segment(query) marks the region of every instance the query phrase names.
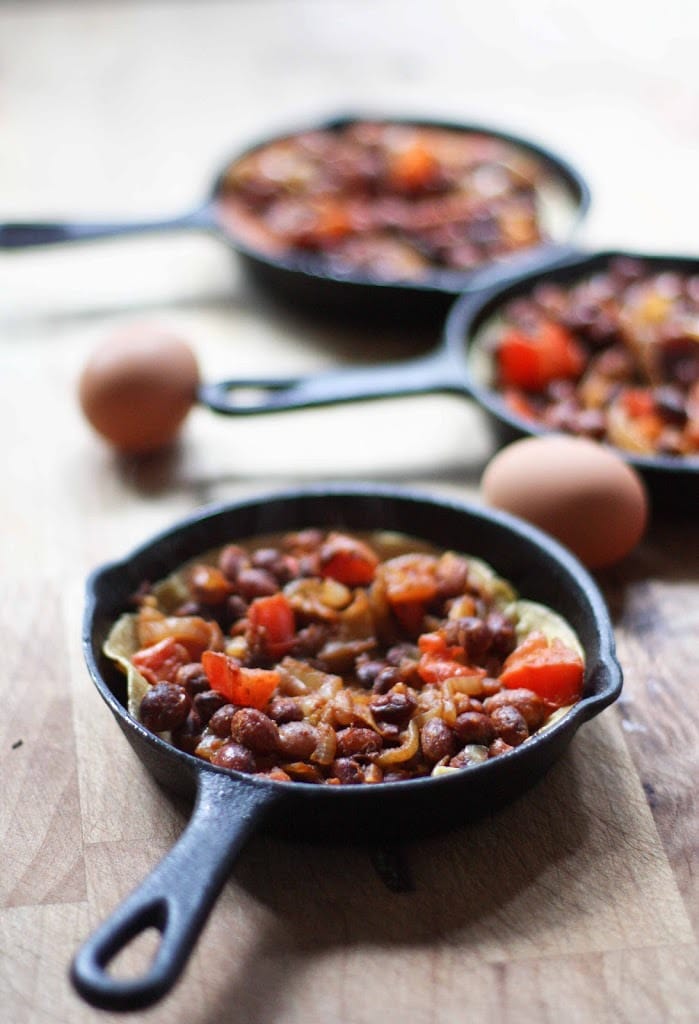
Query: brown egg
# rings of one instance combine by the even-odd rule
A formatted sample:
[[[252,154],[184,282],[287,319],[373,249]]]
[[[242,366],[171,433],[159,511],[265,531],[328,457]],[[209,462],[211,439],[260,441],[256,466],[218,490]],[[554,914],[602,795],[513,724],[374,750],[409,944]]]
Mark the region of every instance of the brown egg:
[[[500,451],[487,466],[481,481],[483,496],[489,504],[520,516],[554,536],[574,552],[588,567],[599,568],[613,564],[628,554],[640,540],[647,524],[648,506],[646,490],[638,473],[614,452],[592,441],[564,436],[553,435],[517,441]]]
[[[124,452],[139,454],[154,452],[172,442],[195,400],[199,379],[198,367],[192,351],[185,342],[163,329],[152,325],[141,325],[131,327],[114,335],[93,352],[81,375],[79,383],[79,400],[85,416],[98,433],[118,449]]]

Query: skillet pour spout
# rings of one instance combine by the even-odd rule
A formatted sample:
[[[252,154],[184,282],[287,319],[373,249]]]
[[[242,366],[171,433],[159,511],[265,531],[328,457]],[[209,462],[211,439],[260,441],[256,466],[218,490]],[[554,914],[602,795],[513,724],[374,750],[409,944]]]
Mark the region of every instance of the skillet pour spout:
[[[114,1010],[136,1010],[154,1004],[170,990],[182,972],[207,917],[248,837],[258,829],[304,841],[372,843],[433,833],[491,813],[535,784],[565,749],[580,726],[615,700],[622,687],[610,620],[597,587],[577,560],[549,537],[513,517],[455,500],[442,499],[401,488],[357,484],[320,486],[268,494],[201,511],[154,538],[121,561],[99,568],[88,581],[82,645],[92,680],[145,768],[169,791],[195,799],[191,820],[171,851],[82,946],[72,963],[71,980],[80,995],[94,1006]],[[446,775],[370,785],[327,786],[278,781],[216,767],[174,747],[149,731],[127,712],[124,677],[101,650],[113,623],[129,606],[129,599],[144,579],[160,580],[194,556],[238,539],[311,527],[395,531],[484,559],[528,598],[552,606],[575,629],[587,656],[582,700],[552,726],[506,754]],[[138,977],[123,981],[108,972],[112,959],[148,927],[158,929],[161,938],[154,958]]]

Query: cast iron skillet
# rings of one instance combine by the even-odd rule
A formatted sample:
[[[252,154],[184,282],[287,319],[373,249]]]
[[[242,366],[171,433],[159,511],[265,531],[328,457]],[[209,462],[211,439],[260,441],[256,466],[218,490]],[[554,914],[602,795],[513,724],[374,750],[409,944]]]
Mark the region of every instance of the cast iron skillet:
[[[0,223],[0,250],[172,230],[199,229],[211,232],[225,242],[239,256],[250,275],[277,295],[320,309],[354,315],[369,312],[388,312],[393,320],[424,311],[445,310],[449,300],[467,287],[472,274],[437,270],[420,282],[383,280],[358,272],[337,273],[329,270],[318,257],[300,254],[277,256],[263,254],[226,230],[218,211],[217,201],[227,169],[238,159],[275,140],[267,138],[229,159],[215,179],[209,194],[202,204],[180,216],[147,222],[53,223]],[[355,114],[331,119],[304,129],[339,130],[356,121],[377,121],[447,128],[468,133],[484,134],[508,142],[535,157],[546,167],[566,198],[568,227],[554,243],[568,239],[587,213],[590,202],[589,188],[580,173],[563,158],[535,142],[486,126],[427,119]],[[545,244],[528,251],[545,253],[550,246]],[[287,131],[275,138],[286,138],[300,133]]]
[[[547,428],[520,418],[506,406],[500,395],[474,373],[471,356],[481,326],[513,297],[531,292],[541,282],[572,283],[606,268],[611,260],[623,256],[643,261],[651,271],[664,269],[699,274],[699,259],[679,256],[666,256],[621,252],[584,253],[569,247],[557,246],[543,253],[524,255],[506,267],[492,267],[477,274],[471,287],[458,298],[448,313],[440,344],[425,356],[399,362],[333,371],[304,377],[284,378],[230,379],[201,386],[200,400],[215,411],[230,415],[266,413],[361,400],[440,392],[472,397],[486,412],[497,443],[501,445],[523,436],[547,433]],[[695,505],[699,494],[699,458],[675,458],[667,456],[646,456],[614,449],[641,472],[649,486],[655,506],[678,511]]]
[[[366,485],[328,485],[258,497],[203,511],[143,545],[124,560],[99,568],[89,579],[83,629],[84,654],[95,685],[146,768],[169,790],[196,799],[191,821],[171,852],[80,949],[72,965],[72,980],[82,997],[98,1007],[125,1010],[151,1005],[173,986],[247,836],[259,827],[302,840],[367,841],[434,832],[492,811],[531,787],[564,751],[579,726],[614,701],[621,691],[621,672],[615,656],[613,633],[603,599],[582,566],[552,539],[510,516],[401,489]],[[326,787],[272,781],[214,767],[163,742],[126,713],[124,677],[102,653],[102,645],[116,617],[130,607],[129,599],[143,580],[158,580],[196,554],[229,541],[256,534],[298,529],[312,525],[402,531],[485,558],[525,596],[551,605],[569,620],[580,636],[587,658],[583,699],[552,729],[506,754],[453,775],[369,786]],[[106,968],[114,955],[151,925],[162,933],[154,962],[134,981],[111,977]]]

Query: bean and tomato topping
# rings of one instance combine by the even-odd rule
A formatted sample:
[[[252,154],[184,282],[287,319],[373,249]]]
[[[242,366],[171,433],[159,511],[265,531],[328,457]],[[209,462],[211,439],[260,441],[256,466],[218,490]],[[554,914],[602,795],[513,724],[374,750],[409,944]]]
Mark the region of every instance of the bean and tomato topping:
[[[514,414],[553,429],[608,442],[623,450],[644,455],[682,457],[699,455],[699,276],[672,271],[652,272],[642,261],[619,257],[610,261],[608,269],[567,287],[550,283],[540,285],[529,295],[509,301],[484,343],[493,353],[495,384]]]
[[[549,175],[541,161],[514,144],[480,132],[395,123],[356,122],[339,129],[310,131],[265,144],[233,163],[224,174],[218,191],[218,212],[222,226],[257,250],[271,254],[308,253],[322,259],[329,269],[360,271],[381,278],[418,279],[434,269],[470,270],[482,264],[542,242],[546,235],[541,212],[541,190]]]
[[[451,551],[438,551],[403,536],[309,530],[228,546],[185,567],[160,585],[139,588],[136,612],[128,617],[133,647],[128,653],[130,687],[143,689],[135,708],[142,723],[181,749],[216,765],[277,780],[312,784],[351,785],[398,781],[464,769],[517,747],[580,698],[585,664],[576,642],[549,635],[546,608],[541,629],[519,628],[518,602],[512,588],[479,561]]]

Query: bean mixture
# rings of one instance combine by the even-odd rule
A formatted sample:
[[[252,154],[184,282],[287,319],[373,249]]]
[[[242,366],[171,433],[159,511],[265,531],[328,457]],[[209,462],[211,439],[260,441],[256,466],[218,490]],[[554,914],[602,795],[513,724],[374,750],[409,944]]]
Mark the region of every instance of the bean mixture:
[[[542,241],[540,190],[547,177],[543,163],[511,143],[480,133],[392,123],[357,122],[337,130],[310,131],[263,145],[231,165],[221,181],[218,197],[220,222],[232,233],[265,253],[308,252],[322,257],[331,271],[359,271],[383,278],[416,279],[437,268],[464,271]]]
[[[557,430],[606,441],[626,451],[647,455],[683,457],[699,455],[699,276],[670,271],[652,273],[642,261],[618,257],[610,262],[608,269],[568,287],[550,283],[538,285],[531,295],[514,299],[503,308],[502,320],[483,343],[494,353],[496,381],[509,407],[520,416]]]
[[[228,545],[207,560],[193,563],[157,587],[143,586],[137,596],[137,612],[121,617],[104,649],[129,670],[130,708],[147,728],[168,738],[175,746],[217,765],[282,781],[337,785],[391,782],[459,770],[512,750],[580,697],[584,664],[571,629],[554,613],[530,602],[517,602],[513,589],[480,561],[449,551],[438,553],[393,534],[360,535],[311,529],[256,543]],[[558,636],[531,627],[532,614],[557,623]]]

